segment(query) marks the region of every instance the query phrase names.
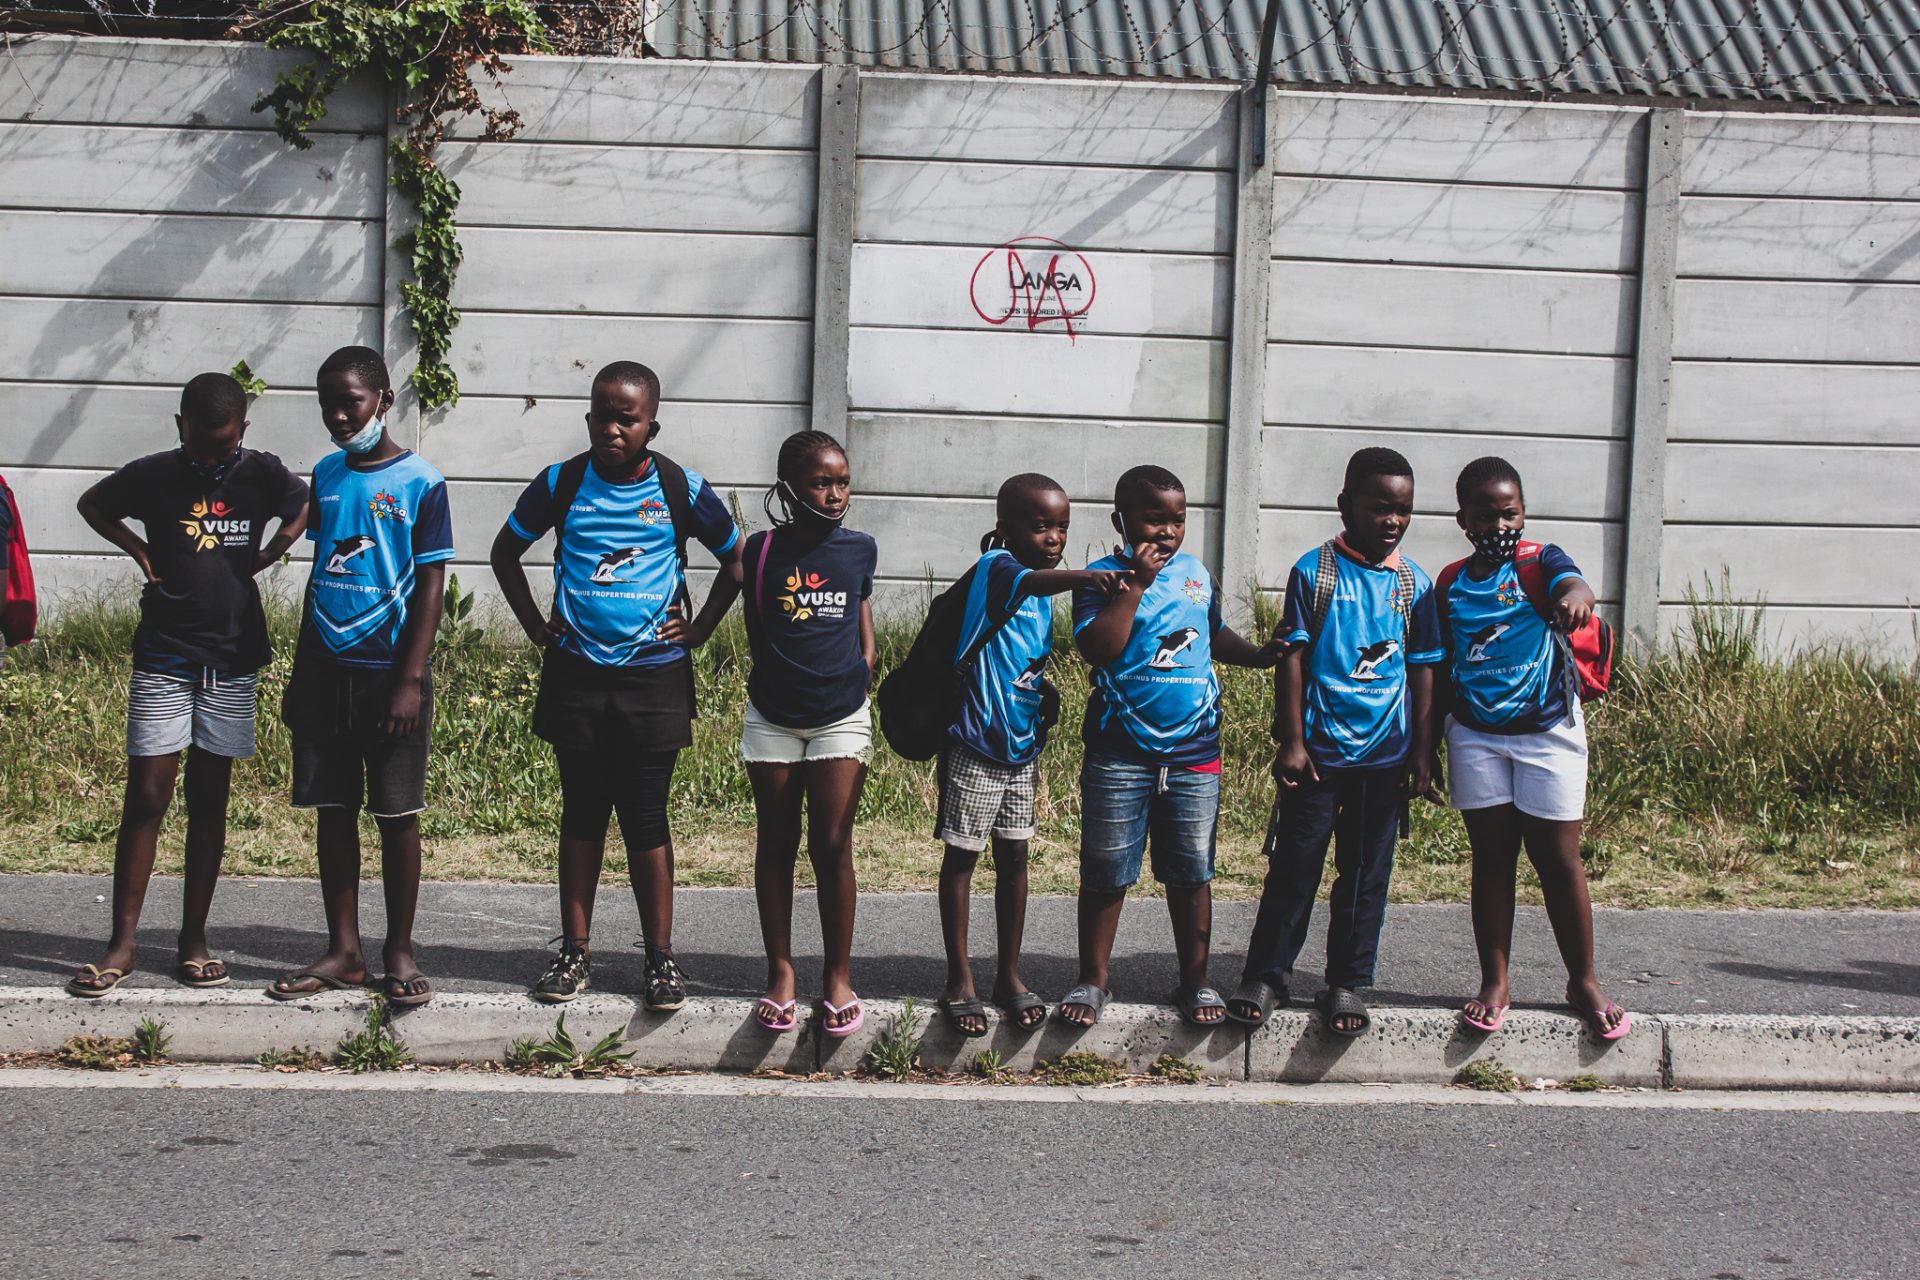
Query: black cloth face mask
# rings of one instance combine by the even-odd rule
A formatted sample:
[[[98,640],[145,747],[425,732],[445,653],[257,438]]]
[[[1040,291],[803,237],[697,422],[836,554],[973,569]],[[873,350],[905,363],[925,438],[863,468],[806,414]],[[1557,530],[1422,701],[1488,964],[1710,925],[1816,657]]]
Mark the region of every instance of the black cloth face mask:
[[[1512,561],[1515,557],[1521,537],[1522,530],[1514,528],[1501,528],[1478,534],[1470,532],[1466,535],[1476,550],[1484,559],[1497,565]]]

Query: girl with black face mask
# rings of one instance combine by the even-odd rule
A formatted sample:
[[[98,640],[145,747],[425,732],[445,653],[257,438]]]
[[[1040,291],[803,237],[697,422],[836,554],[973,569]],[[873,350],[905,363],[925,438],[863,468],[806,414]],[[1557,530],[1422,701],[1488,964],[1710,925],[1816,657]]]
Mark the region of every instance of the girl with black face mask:
[[[1594,971],[1592,913],[1580,848],[1588,760],[1585,727],[1567,634],[1586,624],[1595,607],[1595,595],[1570,557],[1558,547],[1524,541],[1526,514],[1520,475],[1506,460],[1488,456],[1467,465],[1457,481],[1458,522],[1475,552],[1440,574],[1436,585],[1449,651],[1453,706],[1444,726],[1452,805],[1462,811],[1472,846],[1472,915],[1483,983],[1459,1015],[1467,1027],[1486,1034],[1500,1029],[1509,1005],[1508,966],[1512,935],[1517,859],[1523,844],[1538,873],[1548,914],[1568,973],[1567,1001],[1599,1040],[1613,1041],[1628,1033],[1633,1018],[1602,991]],[[1437,726],[1427,734],[1438,778]]]

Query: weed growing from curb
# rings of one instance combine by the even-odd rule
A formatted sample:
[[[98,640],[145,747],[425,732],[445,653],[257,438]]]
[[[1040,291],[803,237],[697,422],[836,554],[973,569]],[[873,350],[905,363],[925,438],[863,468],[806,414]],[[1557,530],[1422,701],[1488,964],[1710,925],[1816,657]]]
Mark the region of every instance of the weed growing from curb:
[[[904,1001],[901,1013],[894,1018],[888,1030],[880,1034],[863,1059],[861,1065],[864,1072],[879,1079],[901,1081],[907,1079],[918,1062],[925,1020],[911,996]]]
[[[1200,1066],[1185,1058],[1171,1053],[1163,1053],[1149,1067],[1148,1075],[1173,1083],[1188,1084],[1199,1083],[1204,1075]]]
[[[1477,1090],[1497,1092],[1512,1092],[1522,1087],[1524,1082],[1518,1075],[1495,1058],[1469,1061],[1460,1068],[1453,1079],[1453,1084]]]
[[[324,1069],[330,1065],[327,1055],[309,1046],[288,1049],[270,1048],[263,1051],[254,1059],[261,1068],[282,1072],[313,1071]]]
[[[1000,1083],[1010,1078],[1013,1074],[998,1050],[984,1049],[976,1053],[973,1060],[974,1073],[990,1083]]]
[[[355,1073],[399,1070],[411,1062],[414,1056],[391,1028],[386,1000],[377,996],[370,1002],[364,1030],[342,1039],[336,1047],[333,1064]]]
[[[1577,1075],[1567,1080],[1563,1087],[1570,1092],[1594,1092],[1601,1091],[1607,1088],[1606,1082],[1594,1075],[1589,1073]]]
[[[1038,1063],[1037,1075],[1038,1083],[1063,1086],[1096,1086],[1116,1083],[1126,1078],[1128,1072],[1124,1064],[1090,1051],[1075,1051],[1065,1053],[1055,1059]]]
[[[130,1043],[133,1059],[144,1064],[156,1064],[166,1062],[169,1053],[171,1037],[166,1031],[164,1022],[148,1016],[142,1019],[136,1028]]]
[[[133,1043],[129,1040],[99,1035],[80,1035],[71,1038],[62,1044],[56,1052],[55,1059],[62,1066],[91,1070],[114,1071],[134,1062]]]
[[[505,1056],[505,1064],[509,1070],[552,1078],[600,1078],[618,1070],[634,1055],[634,1051],[618,1052],[624,1041],[624,1033],[619,1028],[611,1031],[590,1048],[582,1050],[565,1026],[565,1012],[558,1016],[555,1031],[543,1041],[521,1036],[510,1043]]]

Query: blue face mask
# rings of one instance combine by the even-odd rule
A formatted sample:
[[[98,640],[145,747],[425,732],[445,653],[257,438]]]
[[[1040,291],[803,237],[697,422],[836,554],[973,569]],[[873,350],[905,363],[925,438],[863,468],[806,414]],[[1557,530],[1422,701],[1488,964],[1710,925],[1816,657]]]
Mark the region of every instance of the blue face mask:
[[[207,464],[196,461],[182,450],[182,457],[193,472],[211,482],[220,482],[231,472],[239,457],[239,451],[237,447],[233,454],[218,464]]]
[[[384,434],[384,418],[376,414],[358,433],[343,440],[335,440],[339,447],[352,454],[361,455],[368,453],[378,445]]]

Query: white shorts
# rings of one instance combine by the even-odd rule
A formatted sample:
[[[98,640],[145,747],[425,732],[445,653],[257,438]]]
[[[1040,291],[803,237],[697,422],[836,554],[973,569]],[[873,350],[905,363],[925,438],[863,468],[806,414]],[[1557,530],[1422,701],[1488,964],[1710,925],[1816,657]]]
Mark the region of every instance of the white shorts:
[[[776,725],[765,719],[749,701],[740,746],[741,758],[746,763],[799,763],[804,761],[854,758],[866,763],[871,757],[873,740],[870,704],[864,703],[853,713],[839,721],[819,727],[798,729]]]
[[[1588,766],[1588,750],[1583,719],[1577,713],[1573,726],[1562,723],[1540,732],[1512,735],[1490,734],[1466,727],[1450,716],[1446,724],[1447,770],[1452,807],[1464,811],[1512,804],[1524,814],[1551,821],[1575,821],[1583,818]]]

